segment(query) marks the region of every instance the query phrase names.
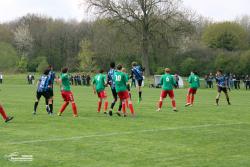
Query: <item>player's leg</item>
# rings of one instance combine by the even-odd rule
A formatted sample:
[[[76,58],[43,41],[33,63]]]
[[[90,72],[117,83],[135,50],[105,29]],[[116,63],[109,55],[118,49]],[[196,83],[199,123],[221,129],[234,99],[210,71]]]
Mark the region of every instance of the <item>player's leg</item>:
[[[118,98],[117,95],[116,90],[115,89],[111,89],[113,97],[113,103],[112,101],[109,113],[112,113],[114,107],[116,103]]]
[[[231,105],[229,96],[226,88],[223,90],[223,91],[226,97],[228,105]]]
[[[33,114],[35,115],[37,111],[37,106],[38,108],[39,101],[42,95],[42,93],[41,92],[37,92],[36,95],[36,99],[34,105],[34,109]]]
[[[185,104],[186,107],[191,105],[191,99],[192,89],[190,88],[189,87],[186,99],[186,106]]]
[[[130,98],[127,98],[126,102],[127,100],[128,102],[128,106],[130,110],[132,116],[133,116],[134,118],[135,114],[134,108],[132,102]]]
[[[142,99],[142,89],[141,91],[142,81],[144,80],[137,80],[138,87],[137,85],[137,87],[139,96],[138,103],[140,103]]]
[[[102,104],[102,98],[99,98],[98,103],[97,113],[100,113]]]
[[[170,99],[171,99],[173,111],[177,112],[176,103],[175,96],[174,95],[174,91],[172,90],[168,92]]]
[[[118,109],[117,114],[119,116],[121,116],[122,104],[122,100],[120,100]]]
[[[50,89],[49,96],[49,103],[50,113],[52,114],[53,113],[53,109],[54,97],[53,88],[51,91]]]
[[[216,105],[218,106],[219,105],[219,101],[221,94],[221,89],[222,88],[218,87],[218,93],[216,97]]]
[[[49,92],[43,92],[42,95],[45,99],[46,109],[47,113],[50,114],[49,100],[50,99]]]
[[[74,117],[78,117],[77,107],[75,101],[74,102],[74,97],[72,92],[69,92],[69,96],[70,100],[69,101],[71,102],[73,114]]]
[[[66,93],[67,92],[62,91],[61,93],[63,100],[64,98],[64,103],[63,103],[59,112],[58,115],[61,116],[63,112],[64,112],[67,107],[69,103],[69,99]]]
[[[191,105],[195,104],[194,103],[195,95],[197,91],[197,89],[193,89],[192,91],[191,98]]]
[[[160,112],[163,104],[163,100],[165,99],[167,95],[166,91],[164,91],[162,90],[158,104],[158,109],[155,111]]]
[[[1,104],[0,105],[0,113],[2,117],[6,123],[12,120],[14,117],[8,117]]]
[[[107,113],[108,107],[108,101],[106,96],[104,99],[104,113]]]

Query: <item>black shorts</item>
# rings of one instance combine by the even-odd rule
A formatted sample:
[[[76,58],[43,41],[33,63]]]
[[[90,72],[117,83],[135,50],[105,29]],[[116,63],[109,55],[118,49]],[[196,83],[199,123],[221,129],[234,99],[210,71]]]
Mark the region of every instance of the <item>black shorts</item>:
[[[137,82],[138,86],[142,86],[143,79],[139,80],[137,80]]]
[[[39,101],[41,97],[42,96],[46,99],[50,99],[50,95],[49,91],[45,91],[47,92],[37,92],[36,96]]]
[[[223,90],[224,93],[227,93],[227,88],[226,87],[222,87],[218,86],[218,91],[220,94]]]
[[[50,97],[53,97],[54,95],[53,89],[49,89],[49,93]]]
[[[111,88],[112,94],[114,99],[117,99],[118,95],[115,88]]]

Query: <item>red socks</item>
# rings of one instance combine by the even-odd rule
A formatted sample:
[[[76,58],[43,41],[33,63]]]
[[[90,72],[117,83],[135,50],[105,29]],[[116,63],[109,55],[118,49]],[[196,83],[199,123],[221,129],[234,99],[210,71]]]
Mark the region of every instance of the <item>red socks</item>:
[[[129,103],[129,108],[132,115],[134,115],[134,110],[132,102],[130,105]]]
[[[105,113],[106,112],[108,108],[108,101],[105,101],[104,108]]]
[[[75,102],[72,102],[72,108],[74,116],[78,116],[77,109]]]
[[[188,105],[189,103],[190,105],[190,98],[191,98],[189,94],[187,96],[187,101],[186,99]]]
[[[194,95],[192,95],[191,102],[192,105],[194,102]]]
[[[159,101],[158,108],[160,108],[161,110],[163,103],[163,101]]]
[[[122,108],[123,114],[126,114],[126,106],[125,102],[122,102]]]
[[[70,103],[68,102],[64,102],[64,103],[61,108],[60,111],[60,113],[63,113],[68,105]]]
[[[96,111],[100,112],[101,111],[102,101],[98,101],[98,110]]]
[[[175,108],[176,108],[176,101],[174,100],[172,100],[172,107]]]
[[[0,113],[2,116],[5,121],[7,118],[7,116],[2,106],[0,104]]]

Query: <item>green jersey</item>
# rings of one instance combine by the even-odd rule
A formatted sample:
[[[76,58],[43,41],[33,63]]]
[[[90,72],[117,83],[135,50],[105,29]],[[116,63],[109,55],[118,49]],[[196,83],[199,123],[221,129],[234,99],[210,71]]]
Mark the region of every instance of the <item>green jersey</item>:
[[[172,90],[173,90],[173,88],[176,84],[174,77],[170,74],[165,74],[161,77],[160,84],[161,86],[162,84],[162,89],[167,91]]]
[[[60,77],[62,81],[62,86],[61,90],[66,91],[71,91],[70,84],[69,75],[66,73],[62,73]]]
[[[118,92],[122,92],[127,90],[126,84],[128,80],[127,81],[126,74],[122,73],[124,72],[116,71],[114,76],[115,78],[114,77],[115,81],[115,86],[117,94]]]
[[[95,85],[96,90],[98,93],[104,90],[105,89],[106,77],[105,75],[101,74],[97,74],[94,78],[92,82],[93,84],[94,85]]]
[[[199,76],[195,75],[196,74],[191,74],[188,79],[189,85],[190,83],[190,88],[196,89],[200,87],[200,81]]]

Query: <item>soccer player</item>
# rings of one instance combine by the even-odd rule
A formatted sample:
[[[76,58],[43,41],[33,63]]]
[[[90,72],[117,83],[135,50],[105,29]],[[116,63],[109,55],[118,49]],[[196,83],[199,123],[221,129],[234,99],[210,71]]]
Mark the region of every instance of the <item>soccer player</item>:
[[[122,71],[122,65],[118,65],[117,67],[117,71],[115,73],[115,84],[116,92],[117,92],[119,97],[122,104],[122,110],[125,117],[126,115],[126,101],[128,101],[129,108],[132,115],[133,116],[135,116],[135,114],[132,102],[130,99],[126,84],[127,84],[127,80],[128,81],[125,74]],[[119,113],[118,114],[119,116]]]
[[[53,66],[51,65],[47,68],[51,71],[49,72],[50,84],[51,84],[49,88],[49,96],[50,94],[49,105],[51,114],[53,113],[53,109],[54,97],[54,89],[53,91],[54,87],[54,81],[56,78],[55,72],[53,70]]]
[[[36,100],[34,106],[34,110],[33,114],[36,115],[38,105],[41,97],[43,96],[45,99],[46,106],[46,110],[48,114],[51,114],[50,109],[48,102],[50,98],[49,89],[50,89],[51,81],[49,75],[50,70],[48,69],[47,68],[44,72],[44,73],[40,78],[37,85]]]
[[[195,71],[193,72],[191,72],[191,74],[188,79],[189,85],[190,83],[190,88],[189,88],[186,101],[186,105],[185,105],[186,107],[191,106],[192,106],[194,102],[194,98],[198,88],[200,87],[200,80],[197,72]]]
[[[77,109],[74,99],[72,91],[71,93],[70,81],[68,73],[68,68],[63,68],[62,71],[62,73],[60,77],[59,81],[61,84],[61,93],[62,97],[64,100],[65,101],[60,110],[58,114],[60,117],[65,110],[69,103],[73,104],[72,105],[73,115],[74,117],[78,117]]]
[[[98,105],[98,107],[97,112],[100,113],[103,100],[104,102],[105,100],[104,105],[104,114],[107,114],[108,104],[107,95],[105,90],[106,84],[107,86],[106,81],[106,77],[103,73],[105,72],[102,70],[100,70],[99,74],[98,74],[94,77],[93,82],[92,80],[94,94],[98,93],[97,94],[99,98]],[[112,116],[112,112],[111,110],[109,114]]]
[[[7,116],[5,111],[4,110],[4,109],[0,103],[0,113],[2,117],[6,123],[12,120],[14,117],[9,117]]]
[[[170,98],[171,98],[172,102],[173,111],[177,112],[176,105],[175,96],[174,98],[174,93],[173,89],[175,85],[176,87],[176,81],[175,81],[173,76],[169,73],[172,71],[168,68],[165,69],[165,74],[161,77],[160,81],[160,85],[162,85],[162,91],[161,93],[159,102],[157,112],[160,112],[162,107],[163,101],[167,96],[168,94]]]
[[[115,76],[114,78],[116,70],[115,67],[115,62],[111,62],[110,65],[110,69],[108,73],[107,82],[110,86],[113,97],[113,102],[111,104],[109,112],[110,116],[112,116],[112,113],[115,105],[117,101],[118,97],[115,86]]]
[[[130,86],[129,82],[128,82],[130,78],[126,70],[126,68],[122,68],[122,71],[125,75],[127,80],[127,84],[126,84],[128,92],[129,92],[130,99],[131,99]]]
[[[137,87],[139,95],[138,103],[140,103],[142,99],[142,93],[141,88],[143,80],[143,68],[142,70],[141,66],[138,65],[137,62],[133,62],[132,64],[131,77],[132,79],[134,76],[137,82]]]
[[[226,80],[225,76],[222,75],[222,70],[218,70],[216,74],[216,81],[218,90],[218,94],[216,98],[216,103],[217,107],[219,105],[219,101],[221,94],[222,90],[223,91],[226,97],[228,105],[231,105],[229,97],[227,90],[227,86],[229,85],[226,85]]]

